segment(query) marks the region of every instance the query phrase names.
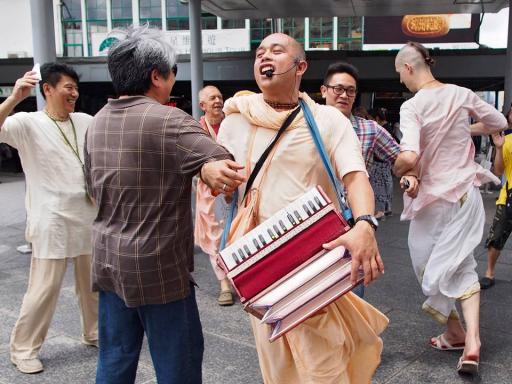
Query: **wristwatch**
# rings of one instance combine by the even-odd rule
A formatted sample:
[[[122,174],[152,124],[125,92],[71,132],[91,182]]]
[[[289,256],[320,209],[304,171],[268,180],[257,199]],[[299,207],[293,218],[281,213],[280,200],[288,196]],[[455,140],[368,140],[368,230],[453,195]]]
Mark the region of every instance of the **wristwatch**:
[[[379,225],[378,220],[372,215],[361,215],[355,219],[355,223],[359,222],[360,221],[365,221],[369,223],[372,228],[376,231]]]

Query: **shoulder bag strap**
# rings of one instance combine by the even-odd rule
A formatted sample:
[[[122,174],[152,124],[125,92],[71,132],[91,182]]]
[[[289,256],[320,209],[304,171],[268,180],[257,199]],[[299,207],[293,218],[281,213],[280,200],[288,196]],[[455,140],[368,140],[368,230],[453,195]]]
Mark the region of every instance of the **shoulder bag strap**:
[[[250,190],[255,179],[262,166],[275,145],[286,129],[296,117],[300,110],[300,106],[291,112],[283,123],[278,132],[271,143],[266,149],[261,156],[257,162],[248,179],[245,190],[244,197],[246,196],[249,190]]]
[[[346,202],[343,191],[338,179],[335,174],[328,156],[317,126],[314,118],[306,102],[302,98],[299,102],[303,110],[304,115],[311,132],[315,144],[319,152],[323,164],[328,174],[330,180],[333,186],[339,201],[341,211],[344,218],[349,224],[353,225],[353,216],[351,210]]]
[[[300,104],[296,109],[292,111],[285,120],[273,140],[260,157],[250,175],[247,182],[243,198],[245,198],[256,178],[265,161],[271,152],[273,148],[286,129],[292,122],[300,111]],[[237,188],[233,195],[228,214],[225,221],[224,228],[221,238],[219,249],[220,250],[225,248],[232,221],[236,215],[239,194]]]

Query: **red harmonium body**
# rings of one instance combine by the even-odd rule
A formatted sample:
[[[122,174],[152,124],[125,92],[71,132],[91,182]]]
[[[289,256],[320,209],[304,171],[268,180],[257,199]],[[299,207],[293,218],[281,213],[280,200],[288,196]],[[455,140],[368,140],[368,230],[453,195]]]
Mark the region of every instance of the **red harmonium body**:
[[[271,342],[297,325],[354,287],[350,282],[351,258],[342,246],[330,251],[323,249],[323,244],[332,241],[351,229],[319,185],[317,186],[229,245],[220,252],[219,261],[244,305],[246,310],[270,325],[272,330],[270,337]],[[358,284],[363,274],[359,273]]]

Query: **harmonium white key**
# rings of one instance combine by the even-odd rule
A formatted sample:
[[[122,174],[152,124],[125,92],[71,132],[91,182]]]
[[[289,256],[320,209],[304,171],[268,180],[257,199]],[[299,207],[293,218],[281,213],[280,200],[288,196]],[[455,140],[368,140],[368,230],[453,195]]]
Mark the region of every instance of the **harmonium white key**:
[[[250,258],[269,245],[274,242],[330,204],[324,197],[318,188],[313,188],[289,205],[277,212],[271,217],[237,241],[229,246],[221,252],[221,256],[228,270],[232,270]]]

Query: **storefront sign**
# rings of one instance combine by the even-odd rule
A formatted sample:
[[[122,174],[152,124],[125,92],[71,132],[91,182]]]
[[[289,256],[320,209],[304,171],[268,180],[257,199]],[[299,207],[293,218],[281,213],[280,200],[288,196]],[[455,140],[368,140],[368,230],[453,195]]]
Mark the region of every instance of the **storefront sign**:
[[[213,30],[202,30],[202,49],[203,53],[231,52],[250,51],[250,34],[248,29],[229,29]],[[183,31],[167,31],[166,33],[171,44],[176,50],[178,54],[189,54],[191,41],[190,36],[190,31],[187,30]],[[106,56],[110,45],[116,41],[116,37],[107,37],[109,34],[102,32],[91,33],[91,40],[93,56]]]

